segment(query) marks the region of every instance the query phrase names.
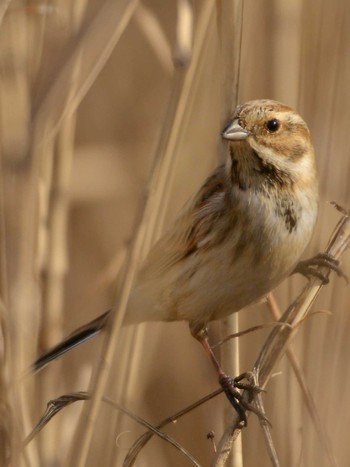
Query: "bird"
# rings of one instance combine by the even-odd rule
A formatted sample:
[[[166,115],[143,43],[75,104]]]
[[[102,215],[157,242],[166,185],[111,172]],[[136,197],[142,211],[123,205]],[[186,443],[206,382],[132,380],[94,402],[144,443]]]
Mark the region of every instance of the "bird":
[[[314,149],[308,127],[300,115],[289,106],[270,99],[259,99],[237,106],[221,134],[226,154],[226,161],[217,167],[200,188],[186,203],[173,223],[151,249],[140,268],[130,295],[124,321],[125,325],[151,321],[188,321],[192,335],[200,341],[209,353],[221,377],[225,376],[215,358],[207,341],[206,328],[210,321],[222,319],[263,298],[296,269],[303,253],[312,238],[318,214],[318,179]],[[98,334],[109,325],[111,314],[110,310],[77,330],[40,356],[32,366],[37,371],[54,359]]]

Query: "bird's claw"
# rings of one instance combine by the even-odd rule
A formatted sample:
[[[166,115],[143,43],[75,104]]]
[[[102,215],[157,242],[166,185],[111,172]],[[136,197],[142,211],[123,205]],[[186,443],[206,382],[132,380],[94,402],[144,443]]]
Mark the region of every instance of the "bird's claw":
[[[250,373],[244,373],[233,379],[225,374],[220,375],[219,382],[223,389],[227,398],[240,417],[240,422],[243,427],[247,426],[247,420],[246,411],[250,411],[256,414],[261,419],[270,425],[270,423],[266,416],[250,402],[254,399],[256,393],[264,390],[255,384]],[[249,392],[249,398],[248,402],[237,389],[242,389]],[[245,379],[249,382],[245,383],[240,382]]]
[[[314,267],[327,267],[335,272],[340,277],[344,278],[347,284],[349,282],[348,278],[343,272],[340,266],[340,262],[328,253],[320,253],[315,256],[309,259],[299,262],[293,272],[294,273],[299,273],[303,275],[308,278],[312,277],[316,277],[321,280],[324,285],[328,284],[329,282],[328,274],[322,272]]]

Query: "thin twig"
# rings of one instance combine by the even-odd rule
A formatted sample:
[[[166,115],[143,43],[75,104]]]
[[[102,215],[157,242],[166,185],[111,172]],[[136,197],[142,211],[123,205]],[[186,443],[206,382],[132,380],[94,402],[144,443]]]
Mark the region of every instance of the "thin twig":
[[[291,345],[286,352],[287,357],[299,384],[303,395],[305,403],[319,438],[321,446],[323,446],[331,466],[336,467],[338,466],[333,450],[330,438],[325,426],[322,422],[313,396],[306,382],[306,379],[302,368],[294,351]],[[280,319],[282,314],[273,293],[270,293],[267,298],[267,303],[271,313],[276,320]],[[314,312],[310,312],[303,320],[315,313]]]
[[[222,345],[232,339],[237,338],[242,336],[256,331],[262,329],[274,327],[278,326],[282,326],[283,327],[288,326],[292,329],[292,326],[286,323],[276,322],[268,322],[270,323],[265,323],[247,328],[247,329],[231,334],[227,335],[227,336],[216,343],[211,345],[213,349],[217,347]]]
[[[262,429],[263,434],[272,466],[273,467],[280,467],[280,465],[275,447],[273,441],[271,431],[271,426],[266,419],[261,418],[260,422]],[[264,408],[262,397],[262,393],[260,391],[255,398],[256,406],[260,413],[266,417],[266,414]],[[255,385],[259,382],[255,381]]]
[[[171,437],[164,432],[160,431],[162,427],[176,421],[196,408],[212,399],[224,391],[220,388],[165,419],[156,426],[154,426],[142,418],[130,411],[108,397],[104,396],[102,400],[113,407],[122,412],[138,423],[146,427],[148,431],[138,438],[129,451],[123,464],[124,467],[131,467],[134,463],[139,452],[147,443],[154,434],[165,440],[181,451],[195,465],[199,465],[191,455]],[[29,444],[40,431],[50,422],[53,417],[63,409],[76,402],[91,400],[90,396],[87,392],[81,391],[79,392],[66,394],[55,399],[49,401],[45,412],[42,416],[37,424],[26,438],[23,445]]]
[[[142,425],[150,431],[153,435],[157,435],[159,437],[172,445],[179,451],[195,466],[200,467],[200,465],[192,455],[181,445],[173,438],[169,435],[160,430],[159,427],[154,426],[142,418],[126,409],[121,407],[116,403],[110,399],[104,396],[103,401],[109,404],[118,409],[138,423]]]
[[[25,439],[24,444],[26,445],[31,442],[34,438],[47,424],[53,417],[63,409],[76,402],[91,400],[90,395],[86,392],[83,391],[79,392],[66,394],[55,399],[49,401],[45,412],[30,434]],[[167,442],[172,445],[184,455],[195,466],[200,467],[200,465],[191,454],[169,435],[161,431],[159,427],[155,427],[144,419],[125,408],[107,397],[103,397],[103,401],[132,418],[133,420],[147,428],[151,433],[156,435]]]
[[[220,388],[201,399],[190,405],[181,410],[175,414],[163,420],[156,428],[160,429],[167,425],[167,424],[172,423],[201,405],[207,402],[223,392],[223,388]],[[153,436],[153,432],[149,431],[139,437],[132,446],[124,460],[123,467],[129,467],[133,466],[137,456],[141,450]]]

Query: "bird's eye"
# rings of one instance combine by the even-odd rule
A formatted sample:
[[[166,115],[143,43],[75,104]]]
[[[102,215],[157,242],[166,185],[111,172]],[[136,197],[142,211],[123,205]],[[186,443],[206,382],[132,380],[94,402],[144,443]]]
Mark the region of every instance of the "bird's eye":
[[[272,133],[276,132],[280,127],[280,123],[279,120],[275,119],[272,119],[267,121],[266,126],[267,130]]]

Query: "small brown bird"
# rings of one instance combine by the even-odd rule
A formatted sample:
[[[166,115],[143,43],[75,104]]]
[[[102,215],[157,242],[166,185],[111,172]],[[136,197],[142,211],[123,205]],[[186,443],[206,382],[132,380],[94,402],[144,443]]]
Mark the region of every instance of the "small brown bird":
[[[230,122],[221,135],[227,142],[227,162],[216,169],[199,190],[187,203],[172,226],[152,248],[139,272],[128,303],[125,324],[153,321],[165,321],[184,320],[189,322],[192,334],[201,340],[201,332],[209,321],[223,318],[258,300],[274,288],[294,270],[313,233],[318,211],[318,186],[314,150],[307,125],[295,111],[283,104],[270,100],[256,100],[237,107]],[[99,333],[108,322],[110,311],[79,329],[36,361],[34,369],[39,369],[51,360]]]

